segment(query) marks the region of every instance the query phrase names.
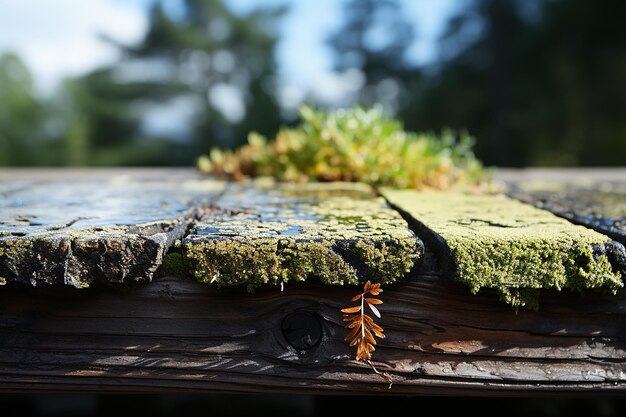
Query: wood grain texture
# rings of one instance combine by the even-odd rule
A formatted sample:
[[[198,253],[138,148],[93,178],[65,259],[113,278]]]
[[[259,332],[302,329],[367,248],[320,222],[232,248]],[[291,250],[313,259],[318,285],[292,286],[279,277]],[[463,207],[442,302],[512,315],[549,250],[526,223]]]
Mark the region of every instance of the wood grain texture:
[[[549,294],[542,296],[540,312],[513,309],[498,302],[495,295],[468,296],[466,290],[440,286],[436,276],[422,275],[415,283],[387,286],[382,296],[381,321],[387,335],[374,353],[374,364],[394,378],[392,389],[365,364],[353,360],[354,353],[343,340],[345,334],[340,311],[355,293],[355,287],[287,286],[283,292],[272,288],[249,294],[239,289],[213,289],[188,280],[170,277],[120,293],[104,290],[76,290],[60,288],[11,289],[0,292],[0,392],[198,392],[463,395],[626,395],[626,302],[623,290],[618,296]],[[284,317],[295,311],[308,311],[320,320],[323,332],[322,341],[310,350],[300,352],[289,345],[280,327]]]

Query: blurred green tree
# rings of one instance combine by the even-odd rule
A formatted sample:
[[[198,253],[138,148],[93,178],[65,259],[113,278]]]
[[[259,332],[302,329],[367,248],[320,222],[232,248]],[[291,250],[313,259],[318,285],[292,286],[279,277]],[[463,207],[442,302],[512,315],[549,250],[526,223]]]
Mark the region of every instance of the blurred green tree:
[[[41,152],[41,145],[45,138],[44,124],[46,117],[45,105],[35,97],[33,79],[27,68],[18,56],[12,53],[4,53],[0,58],[0,166],[18,166],[27,164],[36,159]]]
[[[527,135],[536,135],[533,158],[528,162],[535,164],[600,165],[626,166],[626,33],[623,20],[626,4],[619,0],[608,0],[601,2],[592,2],[581,0],[544,1],[537,27],[537,33],[529,58],[543,64],[532,73],[542,77],[543,83],[539,84],[537,101],[550,111],[544,120],[539,115],[534,117],[536,132],[527,131]]]
[[[523,1],[475,0],[450,21],[440,45],[443,58],[437,73],[414,87],[411,100],[400,112],[407,128],[416,130],[445,127],[468,128],[478,139],[476,152],[486,163],[504,166],[545,165],[624,165],[626,161],[626,88],[626,35],[618,10],[624,10],[624,4],[618,0],[610,0],[601,3],[582,0],[545,0]]]
[[[154,2],[149,13],[149,28],[143,39],[136,45],[118,45],[123,57],[111,66],[100,68],[82,77],[67,81],[62,99],[67,131],[64,139],[67,163],[98,165],[175,165],[191,163],[196,156],[214,146],[233,147],[245,141],[247,132],[253,129],[273,134],[281,121],[275,97],[275,79],[276,67],[274,56],[277,21],[285,9],[258,10],[244,16],[235,15],[219,0],[184,0],[180,14],[173,16],[165,12],[161,2]]]
[[[394,113],[402,99],[407,85],[419,79],[420,71],[408,60],[407,53],[414,37],[414,26],[405,18],[401,5],[395,0],[349,0],[343,4],[344,23],[336,32],[331,34],[327,40],[334,53],[335,70],[340,72],[352,69],[360,70],[364,79],[357,99],[358,103],[366,105],[382,104],[388,112]]]

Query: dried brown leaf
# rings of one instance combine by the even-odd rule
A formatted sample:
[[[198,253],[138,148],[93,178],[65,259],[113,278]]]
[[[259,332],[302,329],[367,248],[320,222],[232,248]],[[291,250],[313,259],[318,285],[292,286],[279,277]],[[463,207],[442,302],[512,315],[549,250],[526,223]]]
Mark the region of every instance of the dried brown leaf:
[[[350,340],[356,336],[358,332],[362,331],[361,330],[359,327],[354,327],[343,340],[348,341]]]
[[[371,354],[365,349],[358,349],[357,352],[356,360],[362,360],[369,361],[371,358]]]
[[[341,310],[344,313],[343,320],[346,324],[345,328],[350,329],[344,340],[349,341],[350,348],[356,346],[356,360],[364,360],[369,361],[377,343],[376,338],[385,338],[384,333],[382,328],[374,322],[374,319],[363,311],[362,303],[367,303],[375,316],[380,318],[380,312],[375,305],[379,305],[383,302],[378,299],[364,296],[368,294],[377,295],[382,292],[379,284],[372,284],[369,280],[364,286],[363,292],[352,298],[353,302],[360,301],[360,305],[345,308]]]
[[[381,315],[378,309],[372,304],[368,304],[368,305],[374,314],[379,318],[381,318]]]
[[[345,326],[346,328],[351,329],[349,328],[354,328],[360,326],[361,322],[361,320],[353,320]]]
[[[383,329],[375,323],[370,326],[372,330],[377,330],[382,333],[383,331]]]
[[[368,315],[367,314],[363,314],[362,317],[362,319],[370,325],[374,324],[374,322],[372,318]]]
[[[353,307],[345,308],[341,310],[344,313],[349,314],[358,312],[361,310],[361,306],[355,306]]]

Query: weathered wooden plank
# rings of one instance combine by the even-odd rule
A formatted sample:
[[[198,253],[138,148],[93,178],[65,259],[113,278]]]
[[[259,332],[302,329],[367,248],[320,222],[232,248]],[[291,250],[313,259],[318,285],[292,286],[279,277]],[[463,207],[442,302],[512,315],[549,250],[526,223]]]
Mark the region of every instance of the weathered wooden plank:
[[[527,181],[509,181],[507,193],[511,196],[522,201],[550,211],[574,223],[588,227],[606,235],[626,246],[626,183],[610,181],[591,181],[587,179],[572,178],[568,181],[562,182],[553,182],[537,180]]]
[[[269,178],[242,184],[234,184],[214,204],[216,209],[206,213],[183,241],[184,250],[194,275],[200,282],[213,283],[219,286],[245,284],[251,289],[264,284],[281,284],[314,277],[327,284],[355,284],[366,279],[374,279],[383,283],[393,282],[403,277],[421,257],[424,250],[422,242],[409,228],[405,220],[367,185],[358,183],[318,183],[296,184],[277,183]]]
[[[428,394],[447,395],[490,395],[542,393],[553,395],[624,395],[626,391],[626,299],[623,291],[616,296],[561,297],[548,293],[542,296],[540,312],[517,311],[498,302],[494,293],[468,297],[465,291],[439,285],[436,276],[421,276],[414,283],[389,285],[384,289],[381,324],[387,333],[374,354],[374,364],[395,380],[392,389],[365,364],[352,360],[354,353],[342,340],[345,333],[339,309],[349,304],[355,288],[287,284],[283,292],[267,287],[252,295],[239,288],[218,290],[187,280],[168,277],[123,293],[91,289],[79,292],[64,288],[6,289],[0,293],[0,392],[40,392],[59,391],[82,392],[223,392]]]
[[[160,264],[162,257],[175,240],[183,237],[194,220],[200,216],[211,199],[223,191],[226,184],[187,173],[186,179],[139,175],[119,175],[115,171],[86,174],[82,177],[64,178],[60,170],[58,175],[49,175],[48,171],[24,173],[1,171],[0,176],[0,284],[19,283],[33,286],[55,284],[69,285],[80,288],[96,284],[113,284],[149,281]],[[69,171],[78,174],[82,171]]]
[[[387,335],[374,354],[374,364],[394,378],[392,389],[366,365],[352,360],[354,353],[342,340],[345,333],[339,309],[348,305],[355,289],[286,283],[283,293],[274,287],[260,289],[256,294],[247,294],[243,288],[217,289],[183,279],[168,277],[140,287],[129,287],[123,292],[93,288],[78,292],[70,288],[3,288],[0,292],[0,392],[235,392],[361,394],[503,395],[507,394],[588,396],[606,395],[623,396],[626,392],[626,301],[623,289],[615,296],[542,293],[539,311],[516,310],[498,302],[496,294],[486,291],[475,297],[440,282],[435,269],[425,273],[432,264],[429,259],[411,283],[384,287],[381,323]],[[192,171],[128,171],[131,176],[152,182],[169,175],[180,184]],[[111,176],[111,171],[86,171],[84,181],[98,182]],[[23,180],[49,181],[50,172],[23,171]],[[15,172],[0,171],[0,180],[12,178],[12,192],[20,191]],[[75,171],[57,171],[54,176],[74,176]]]
[[[467,285],[474,294],[482,288],[496,288],[506,302],[516,306],[535,305],[538,290],[550,288],[577,291],[599,288],[615,291],[623,286],[619,270],[624,267],[626,251],[622,245],[597,232],[571,223],[550,213],[501,195],[489,195],[455,191],[425,191],[382,189],[382,193],[394,207],[403,212],[411,224],[438,255],[443,273]]]

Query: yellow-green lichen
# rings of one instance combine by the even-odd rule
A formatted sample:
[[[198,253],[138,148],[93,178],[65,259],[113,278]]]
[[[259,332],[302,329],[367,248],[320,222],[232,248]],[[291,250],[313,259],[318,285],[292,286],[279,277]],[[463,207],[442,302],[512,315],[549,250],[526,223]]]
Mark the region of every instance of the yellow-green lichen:
[[[246,284],[250,288],[265,284],[303,281],[313,277],[326,284],[357,284],[360,277],[382,282],[394,282],[410,269],[422,253],[416,238],[400,215],[389,207],[383,199],[374,196],[370,188],[361,184],[307,184],[297,186],[264,181],[234,188],[227,196],[217,202],[224,210],[210,213],[201,220],[192,234],[185,239],[184,249],[193,275],[201,282],[228,285]]]
[[[245,284],[250,291],[264,284],[278,284],[292,282],[301,282],[314,277],[325,284],[338,285],[358,283],[359,272],[357,268],[361,264],[365,266],[363,274],[376,273],[379,282],[394,282],[410,269],[413,264],[415,248],[408,244],[404,245],[402,250],[394,250],[393,246],[383,244],[378,249],[372,242],[336,243],[329,241],[298,241],[291,239],[264,239],[246,239],[216,240],[200,243],[187,243],[185,254],[193,274],[199,282],[224,286]],[[351,257],[355,258],[357,267],[351,263]]]
[[[378,246],[371,242],[363,241],[356,242],[353,251],[363,263],[365,267],[365,272],[367,276],[379,277],[378,281],[384,283],[392,283],[411,269],[414,263],[414,257],[421,256],[420,254],[413,257],[405,255],[415,253],[416,247],[414,240],[408,240],[394,239],[390,241],[384,242]]]
[[[505,302],[518,306],[527,305],[536,306],[539,289],[567,289],[579,291],[602,287],[614,292],[623,286],[619,272],[614,270],[607,257],[601,250],[609,240],[606,236],[580,226],[576,226],[550,213],[499,195],[475,195],[456,192],[419,192],[385,189],[383,193],[388,200],[443,239],[455,262],[455,277],[476,293],[482,288],[495,288]]]
[[[22,238],[8,239],[0,239],[0,272],[11,280],[15,280],[18,277],[20,266],[28,256],[32,256],[33,250],[33,240],[28,238]]]
[[[19,238],[15,239],[0,239],[0,259],[4,259],[3,263],[9,264],[10,263],[18,263],[32,251],[33,243],[32,239],[24,238]]]

